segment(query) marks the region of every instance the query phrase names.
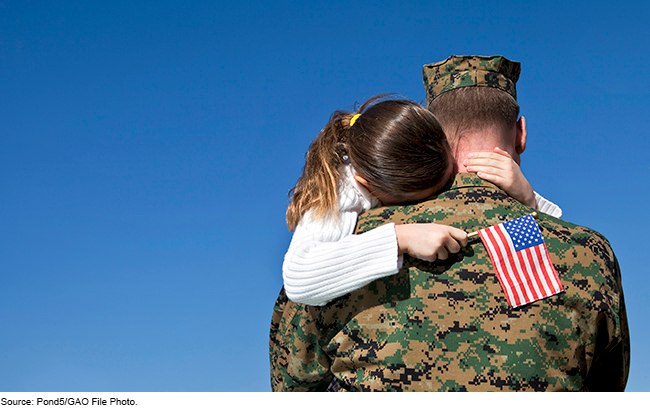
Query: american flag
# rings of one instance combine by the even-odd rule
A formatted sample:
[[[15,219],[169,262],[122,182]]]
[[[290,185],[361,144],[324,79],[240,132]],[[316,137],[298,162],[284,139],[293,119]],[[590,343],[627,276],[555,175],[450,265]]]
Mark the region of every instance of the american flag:
[[[518,307],[562,292],[563,288],[548,253],[544,239],[536,222],[532,215],[527,215],[522,217],[480,230],[478,232],[487,249],[502,287],[509,303],[513,307]]]

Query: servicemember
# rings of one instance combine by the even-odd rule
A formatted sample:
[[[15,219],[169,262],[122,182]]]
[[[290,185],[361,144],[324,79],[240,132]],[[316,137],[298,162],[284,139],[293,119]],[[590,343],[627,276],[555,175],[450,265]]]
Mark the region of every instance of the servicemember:
[[[399,274],[379,279],[320,308],[293,303],[281,292],[274,309],[270,338],[271,378],[272,390],[396,391],[621,391],[626,386],[630,359],[629,336],[619,265],[607,240],[598,233],[539,212],[538,222],[563,292],[514,308],[509,304],[485,245],[479,240],[471,241],[461,252],[444,261],[425,262],[406,255]],[[501,57],[452,56],[448,60],[423,67],[428,106],[441,122],[456,158],[458,173],[450,189],[419,204],[376,208],[358,217],[358,234],[388,223],[436,222],[472,231],[530,214],[534,209],[515,200],[497,186],[467,172],[478,166],[484,173],[491,163],[489,152],[511,157],[518,163],[526,145],[525,119],[519,116],[515,84],[520,74],[520,64]]]

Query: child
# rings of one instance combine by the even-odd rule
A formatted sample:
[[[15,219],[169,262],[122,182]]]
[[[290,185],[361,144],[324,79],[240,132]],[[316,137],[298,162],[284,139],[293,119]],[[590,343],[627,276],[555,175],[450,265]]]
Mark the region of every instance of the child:
[[[416,103],[403,100],[382,100],[380,96],[371,99],[362,105],[356,114],[339,111],[334,112],[308,150],[302,176],[290,193],[291,201],[287,211],[287,224],[294,234],[283,264],[283,275],[286,294],[292,301],[312,305],[320,305],[361,287],[376,279],[397,273],[401,267],[404,253],[428,261],[443,260],[467,244],[467,234],[463,230],[433,223],[396,225],[390,223],[358,235],[353,235],[358,215],[374,207],[422,200],[442,191],[454,176],[454,162],[442,128],[431,112]],[[502,188],[512,195],[524,193],[527,198],[532,190],[514,162],[506,155],[495,151],[494,155],[482,153],[470,160],[473,171],[493,171],[495,164],[503,170],[495,175],[502,180]]]

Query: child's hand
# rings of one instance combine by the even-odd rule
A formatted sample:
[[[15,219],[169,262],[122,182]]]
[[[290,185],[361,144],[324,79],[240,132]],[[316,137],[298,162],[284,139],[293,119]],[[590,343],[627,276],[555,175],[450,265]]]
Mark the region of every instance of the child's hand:
[[[508,153],[499,148],[495,148],[493,152],[485,152],[469,153],[468,159],[464,160],[464,164],[468,172],[476,172],[479,177],[497,185],[513,197],[522,203],[533,208],[537,208],[537,205],[532,187],[522,173],[519,166],[511,157]]]
[[[423,223],[421,224],[412,224],[396,225],[395,228],[397,236],[399,254],[406,253],[413,257],[427,261],[432,262],[436,260],[445,260],[450,253],[456,253],[460,251],[461,247],[467,245],[468,237],[465,231],[449,226],[432,223]]]

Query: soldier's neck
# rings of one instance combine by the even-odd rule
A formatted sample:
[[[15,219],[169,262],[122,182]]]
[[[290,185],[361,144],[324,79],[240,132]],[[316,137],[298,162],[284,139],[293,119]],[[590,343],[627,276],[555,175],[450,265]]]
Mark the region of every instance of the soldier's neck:
[[[469,153],[484,152],[493,152],[496,146],[508,152],[512,157],[516,156],[513,139],[509,139],[501,133],[494,130],[486,130],[479,132],[469,132],[464,134],[458,138],[455,145],[452,149],[456,162],[457,172],[462,173],[468,173],[463,163],[468,157]]]

